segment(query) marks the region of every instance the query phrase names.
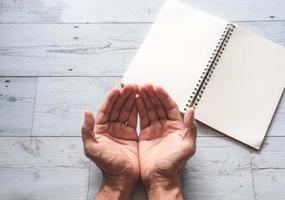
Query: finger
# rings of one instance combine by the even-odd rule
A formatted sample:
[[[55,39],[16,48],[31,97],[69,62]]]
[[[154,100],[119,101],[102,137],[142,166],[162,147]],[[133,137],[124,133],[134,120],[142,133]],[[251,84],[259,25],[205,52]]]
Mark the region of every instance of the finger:
[[[127,122],[127,125],[135,129],[136,129],[137,125],[137,119],[138,113],[136,108],[136,104],[133,104],[133,106]]]
[[[197,126],[195,120],[195,111],[193,107],[190,107],[186,112],[184,116],[184,126],[190,130],[190,137],[195,140],[196,140],[197,134]]]
[[[146,86],[145,84],[145,89],[153,104],[157,114],[160,119],[165,119],[167,115],[166,116],[166,112],[161,102],[156,95],[156,93],[154,91],[153,85],[149,84],[147,84]]]
[[[130,113],[132,110],[133,104],[134,106],[135,97],[137,93],[137,87],[136,85],[132,85],[132,91],[131,93],[122,106],[119,113],[118,121],[123,122],[121,123],[126,123],[127,119],[128,120]]]
[[[148,126],[149,126],[150,122],[150,120],[147,113],[147,109],[141,97],[137,95],[135,100],[136,102],[136,107],[138,111],[140,119],[140,129],[142,130]]]
[[[102,105],[97,112],[96,117],[96,123],[98,124],[102,124],[106,123],[109,119],[111,111],[112,108],[114,104],[117,100],[120,94],[120,90],[118,88],[114,88],[107,97],[103,104]]]
[[[147,94],[144,86],[143,86],[139,88],[139,94],[141,97],[146,107],[147,114],[149,119],[151,120],[149,121],[154,121],[159,119],[154,107],[153,103],[152,103],[150,98]]]
[[[116,102],[115,102],[113,107],[111,108],[111,112],[109,120],[112,122],[112,121],[116,121],[117,120],[122,106],[130,94],[131,94],[132,90],[132,85],[129,84],[127,85],[123,88],[120,91],[120,95]]]
[[[82,126],[82,130],[81,130],[83,141],[84,143],[88,141],[89,140],[91,140],[96,141],[95,136],[93,131],[94,129],[95,120],[93,115],[91,111],[87,110],[86,109],[84,116],[85,114],[84,118],[84,122]]]
[[[182,120],[181,117],[177,104],[175,102],[163,88],[159,86],[155,86],[154,89],[154,91],[159,99],[162,103],[165,110],[166,110],[167,116],[170,120],[177,120],[181,121]]]

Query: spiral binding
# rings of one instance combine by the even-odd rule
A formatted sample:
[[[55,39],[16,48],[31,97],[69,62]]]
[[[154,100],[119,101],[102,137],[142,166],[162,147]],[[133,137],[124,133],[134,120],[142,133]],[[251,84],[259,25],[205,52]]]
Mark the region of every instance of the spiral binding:
[[[226,47],[233,32],[235,27],[235,25],[231,24],[227,24],[226,28],[221,36],[220,40],[217,45],[208,62],[208,63],[204,69],[204,70],[190,97],[186,106],[183,111],[186,111],[188,107],[193,107],[195,108],[200,100],[209,81],[218,63],[220,58],[224,51],[225,47]]]

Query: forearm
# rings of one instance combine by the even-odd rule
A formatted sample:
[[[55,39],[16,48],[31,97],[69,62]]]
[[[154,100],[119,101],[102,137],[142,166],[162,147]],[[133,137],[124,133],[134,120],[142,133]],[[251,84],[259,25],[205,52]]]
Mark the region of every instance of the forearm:
[[[97,200],[111,200],[109,199],[116,200],[127,200],[131,199],[132,193],[135,186],[135,181],[130,180],[116,177],[104,177],[102,183],[101,187],[95,198]]]
[[[176,180],[173,180],[169,181],[165,181],[157,183],[151,184],[147,190],[148,199],[151,200],[183,200],[183,198],[181,186],[180,181]]]

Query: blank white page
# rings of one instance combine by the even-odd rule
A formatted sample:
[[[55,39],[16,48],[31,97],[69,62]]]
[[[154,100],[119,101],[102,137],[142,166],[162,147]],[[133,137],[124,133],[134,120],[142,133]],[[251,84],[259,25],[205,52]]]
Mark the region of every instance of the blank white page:
[[[259,150],[285,85],[285,48],[269,41],[261,37],[240,28],[236,27],[222,56],[215,70],[197,107],[197,119],[210,126],[236,139]]]
[[[130,65],[123,78],[122,83],[151,83],[162,86],[167,90],[177,103],[181,112],[183,112],[186,104],[198,81],[222,34],[225,29],[227,22],[192,8],[184,4],[174,0],[169,0],[163,7],[158,17]]]

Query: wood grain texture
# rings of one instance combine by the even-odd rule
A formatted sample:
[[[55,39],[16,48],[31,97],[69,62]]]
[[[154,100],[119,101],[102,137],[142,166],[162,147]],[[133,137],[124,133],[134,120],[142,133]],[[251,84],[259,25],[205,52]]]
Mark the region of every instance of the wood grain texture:
[[[3,137],[0,141],[0,198],[10,200],[27,199],[31,200],[70,199],[74,200],[83,199],[87,199],[89,166],[90,162],[84,158],[81,138],[43,138],[7,137]]]
[[[84,157],[81,138],[55,138],[38,137],[28,138],[7,137],[0,140],[0,185],[6,185],[0,189],[0,194],[1,198],[6,199],[60,199],[66,198],[71,199],[84,199],[88,196],[90,200],[99,189],[102,178],[101,172],[92,163],[92,170],[89,179],[88,176],[89,161]],[[241,145],[235,144],[228,138],[206,137],[198,138],[197,151],[196,155],[188,162],[186,167],[182,174],[182,182],[185,199],[253,199],[253,192],[250,161],[253,164],[253,174],[255,177],[255,187],[256,199],[269,199],[273,196],[281,200],[284,195],[284,174],[280,169],[284,168],[284,163],[277,162],[284,157],[283,138],[271,138],[260,153],[254,152],[251,153],[252,161],[250,159],[250,150]],[[139,185],[134,194],[134,199],[146,199],[145,194],[141,185]],[[89,191],[87,186],[89,180]]]
[[[270,199],[283,200],[285,196],[285,147],[284,149],[285,137],[270,137],[265,139],[265,143],[261,151],[252,151],[251,154],[252,166],[254,181],[255,199],[257,200]]]
[[[46,169],[42,168],[36,169],[32,168],[21,169],[15,168],[4,169],[0,169],[0,198],[4,200],[18,200],[22,199],[33,200],[52,200],[50,199],[59,200],[65,199],[72,200],[85,200],[87,199],[86,195],[88,186],[88,171],[82,169],[64,168],[54,168]]]
[[[249,149],[240,144],[236,144],[227,137],[221,138],[217,138],[199,137],[197,143],[197,151],[194,157],[190,159],[182,176],[183,178],[183,191],[187,199],[218,199],[229,199],[233,200],[244,199],[253,199],[253,191],[252,187],[253,183],[252,181]]]
[[[83,110],[90,107],[95,113],[109,91],[114,87],[119,85],[120,81],[120,77],[39,77],[38,80],[37,93],[34,116],[33,131],[33,135],[44,136],[80,136],[80,129],[83,118]],[[284,129],[283,130],[285,115],[285,98],[283,97],[278,108],[273,118],[271,127],[269,128],[268,135],[271,136],[285,136]],[[201,123],[199,123],[199,136],[225,136]]]
[[[150,28],[152,24],[63,24],[0,24],[0,76],[122,76]],[[273,41],[285,46],[285,32],[284,30],[285,22],[244,22],[238,24],[247,28]]]
[[[254,198],[252,186],[253,184],[251,170],[249,149],[239,144],[234,144],[229,138],[203,137],[199,137],[197,145],[197,153],[187,164],[185,169],[182,174],[182,178],[183,192],[186,200],[189,199],[201,200],[208,199],[214,200],[227,199],[236,200],[245,199],[249,200]],[[99,188],[102,177],[100,170],[93,164],[90,176],[89,200],[92,200],[92,198]],[[134,199],[146,199],[146,195],[141,184],[139,184],[135,192]]]
[[[102,1],[98,0],[87,0],[83,1],[69,0],[27,0],[17,1],[1,0],[0,4],[1,8],[0,21],[2,23],[57,23],[80,22],[84,23],[89,22],[97,23],[104,22],[148,22],[153,21],[159,11],[165,0],[147,0],[143,1],[137,0],[121,0],[123,1],[109,0]],[[181,1],[205,11],[225,18],[229,20],[237,21],[250,20],[284,20],[285,16],[284,12],[285,6],[282,0],[253,0],[241,1],[235,0],[231,1],[225,0],[202,0],[198,1],[192,0],[183,0]]]
[[[0,78],[0,136],[16,135],[25,136],[30,136],[32,131],[33,112],[34,106],[35,95],[36,83],[36,78]]]
[[[110,0],[101,1],[97,0],[24,0],[18,1],[0,0],[0,153],[0,199],[11,200],[60,200],[64,199],[75,200],[81,199],[92,200],[101,183],[102,173],[84,157],[80,132],[84,108],[90,108],[95,112],[110,89],[119,84],[120,79],[140,45],[165,0],[124,0],[120,1]],[[205,200],[226,199],[283,200],[285,195],[285,136],[285,99],[284,93],[273,119],[261,151],[255,151],[235,141],[200,123],[197,153],[187,164],[182,176],[183,189],[186,199]],[[285,4],[283,0],[250,0],[246,1],[230,0],[181,0],[184,2],[211,13],[232,21],[273,41],[285,46]],[[134,199],[139,200],[147,199],[141,184],[135,190]]]
[[[81,136],[81,132],[80,132],[83,120],[84,110],[88,108],[95,112],[101,104],[110,90],[114,87],[119,85],[120,79],[116,77],[84,77],[41,77],[38,79],[37,96],[35,107],[33,129],[33,136]]]
[[[88,175],[89,161],[84,157],[81,138],[55,138],[37,137],[29,138],[5,137],[0,140],[0,185],[6,185],[0,189],[0,196],[4,199],[60,199],[64,198],[73,199],[85,199],[91,200],[93,196],[99,189],[102,177],[101,173],[92,163],[92,170],[89,179]],[[260,153],[251,152],[251,160],[249,149],[241,145],[235,144],[228,138],[206,137],[198,137],[197,151],[196,155],[188,162],[186,167],[182,174],[182,182],[185,199],[253,199],[253,192],[251,170],[251,161],[253,164],[253,174],[255,177],[255,195],[256,199],[272,199],[269,197],[275,197],[281,200],[284,195],[284,183],[283,162],[279,163],[277,161],[284,157],[283,138],[271,138]],[[145,194],[141,185],[139,185],[134,194],[134,199],[146,199]],[[89,180],[89,191],[87,186]]]
[[[36,25],[32,24],[16,25],[2,25],[0,27],[0,76],[115,76],[122,75],[143,39],[150,25],[62,25],[58,24],[54,25]]]

